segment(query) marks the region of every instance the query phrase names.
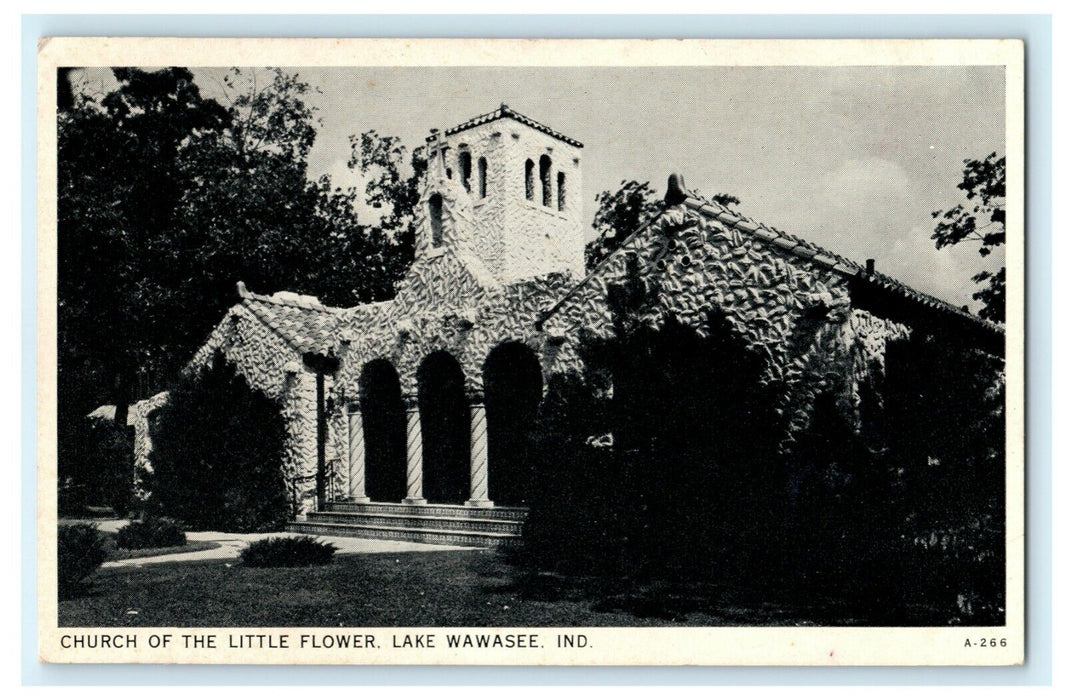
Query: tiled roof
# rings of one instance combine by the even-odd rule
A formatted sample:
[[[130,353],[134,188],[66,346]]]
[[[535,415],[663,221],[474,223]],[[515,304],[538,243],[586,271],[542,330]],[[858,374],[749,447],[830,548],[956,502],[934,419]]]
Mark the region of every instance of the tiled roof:
[[[280,336],[292,347],[300,353],[315,353],[327,355],[333,350],[337,335],[341,310],[321,304],[316,298],[283,292],[268,296],[251,293],[239,282],[238,287],[242,305],[257,318]]]
[[[727,225],[738,229],[790,255],[809,260],[823,268],[830,269],[851,279],[862,281],[881,291],[904,298],[925,308],[944,313],[998,334],[1004,333],[1002,327],[930,295],[917,290],[896,279],[877,271],[868,274],[866,268],[833,252],[779,229],[760,223],[736,213],[720,205],[687,192],[684,205],[699,212],[703,216],[716,219]]]
[[[517,112],[505,104],[501,104],[499,108],[491,112],[477,116],[452,128],[445,129],[444,134],[448,136],[503,118],[510,118],[532,128],[542,132],[564,142],[579,148],[584,148],[582,143],[558,132],[553,129]],[[427,137],[427,142],[433,142],[439,137],[436,133]]]

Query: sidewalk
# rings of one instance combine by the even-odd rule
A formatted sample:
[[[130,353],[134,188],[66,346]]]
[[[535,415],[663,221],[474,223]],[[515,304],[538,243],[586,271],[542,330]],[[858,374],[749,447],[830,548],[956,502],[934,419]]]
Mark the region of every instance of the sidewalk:
[[[188,531],[186,535],[189,542],[218,542],[221,546],[213,549],[105,562],[101,568],[134,567],[148,564],[178,562],[195,562],[215,560],[237,559],[241,551],[247,543],[269,537],[295,537],[296,533],[281,532],[244,534],[240,533],[204,532]],[[328,536],[320,536],[316,539],[334,544],[338,555],[353,554],[369,554],[420,551],[445,551],[471,549],[467,547],[427,544],[421,543]],[[101,532],[116,532],[130,521],[127,520],[95,521]]]

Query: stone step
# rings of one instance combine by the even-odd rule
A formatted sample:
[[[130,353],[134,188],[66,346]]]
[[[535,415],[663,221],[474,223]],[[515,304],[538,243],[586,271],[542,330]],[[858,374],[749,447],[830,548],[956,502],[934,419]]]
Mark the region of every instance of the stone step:
[[[445,545],[479,547],[512,546],[520,542],[520,536],[512,534],[440,529],[409,529],[401,527],[309,521],[289,522],[287,529],[292,532],[314,535],[393,540]]]
[[[330,501],[323,504],[321,512],[354,513],[366,514],[375,513],[398,515],[451,517],[473,519],[508,520],[518,522],[525,521],[529,509],[516,507],[494,507],[488,508],[441,504],[416,505],[374,502],[368,503],[356,503],[348,501]]]
[[[307,521],[313,522],[377,526],[391,528],[413,530],[429,530],[509,534],[521,535],[522,521],[450,516],[426,515],[411,515],[374,512],[363,513],[352,512],[314,511],[307,514]]]

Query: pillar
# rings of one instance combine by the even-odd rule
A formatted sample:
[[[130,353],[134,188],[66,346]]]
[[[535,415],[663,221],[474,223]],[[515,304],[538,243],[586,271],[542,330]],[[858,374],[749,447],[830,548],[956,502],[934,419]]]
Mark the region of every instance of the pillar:
[[[351,500],[358,503],[368,503],[370,500],[365,491],[365,446],[363,421],[361,412],[357,407],[349,409],[348,418],[348,447],[349,477],[348,492]]]
[[[420,416],[419,409],[415,406],[407,408],[407,416],[406,435],[407,497],[403,499],[403,504],[424,505],[426,501],[422,494],[423,458],[423,448]]]
[[[470,499],[466,502],[466,506],[477,507],[493,507],[493,502],[489,500],[488,487],[487,430],[485,407],[482,401],[478,400],[470,405]]]

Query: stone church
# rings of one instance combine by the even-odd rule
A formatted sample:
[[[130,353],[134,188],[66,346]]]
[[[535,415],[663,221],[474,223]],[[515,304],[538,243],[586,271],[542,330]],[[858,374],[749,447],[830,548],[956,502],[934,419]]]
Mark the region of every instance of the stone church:
[[[875,271],[873,261],[859,265],[777,229],[751,220],[688,191],[681,176],[671,176],[661,209],[591,271],[583,264],[582,143],[501,104],[498,109],[427,137],[431,165],[416,213],[417,238],[413,264],[391,300],[349,308],[328,308],[315,298],[286,292],[263,296],[238,284],[239,302],[228,311],[189,364],[194,369],[221,352],[254,386],[280,402],[288,428],[285,473],[296,515],[292,531],[477,545],[518,537],[524,515],[521,471],[508,457],[510,441],[533,420],[550,376],[582,370],[576,339],[611,335],[610,289],[635,278],[651,293],[640,317],[653,326],[672,317],[700,333],[711,307],[723,311],[737,330],[766,361],[768,378],[786,387],[788,434],[803,430],[816,394],[831,389],[845,409],[859,410],[859,384],[872,373],[884,372],[885,343],[930,322],[1002,357],[1002,329]],[[147,440],[147,418],[136,428],[140,441]],[[802,327],[806,342],[793,342]],[[131,422],[146,412],[131,410]]]

